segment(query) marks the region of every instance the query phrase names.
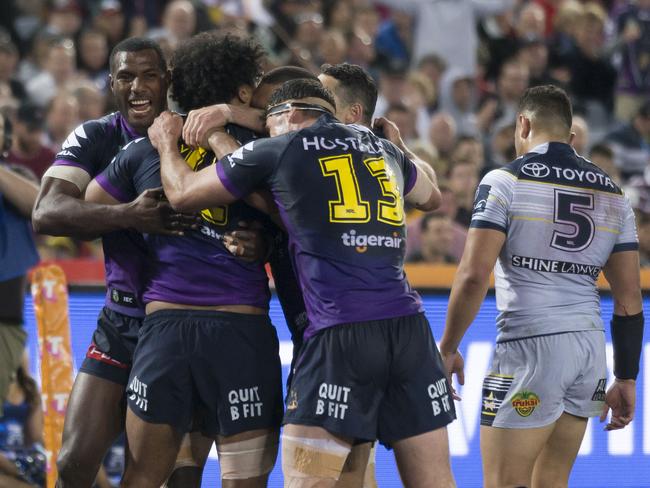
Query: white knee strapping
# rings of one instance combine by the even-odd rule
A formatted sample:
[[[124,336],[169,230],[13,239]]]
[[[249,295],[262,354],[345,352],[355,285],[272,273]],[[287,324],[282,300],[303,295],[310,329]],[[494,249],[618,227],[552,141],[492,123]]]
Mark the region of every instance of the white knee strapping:
[[[245,440],[227,443],[217,443],[217,448],[219,460],[222,479],[246,479],[261,476],[270,472],[274,465],[277,457],[279,440],[278,442],[277,433],[269,434]]]
[[[291,478],[300,478],[331,479],[338,480],[348,455],[352,447],[342,445],[334,440],[330,439],[317,439],[282,435],[282,463],[285,480],[285,485],[291,485]]]

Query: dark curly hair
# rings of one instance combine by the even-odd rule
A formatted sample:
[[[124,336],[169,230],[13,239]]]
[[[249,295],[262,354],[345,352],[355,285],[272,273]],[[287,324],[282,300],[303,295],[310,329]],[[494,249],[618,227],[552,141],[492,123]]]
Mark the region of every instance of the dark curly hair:
[[[223,35],[213,31],[198,34],[184,42],[175,50],[171,61],[172,69],[171,73],[172,97],[186,111],[218,103],[226,103],[236,96],[239,88],[244,85],[250,85],[253,89],[262,72],[261,61],[265,53],[260,45],[251,38],[242,38],[229,34]]]

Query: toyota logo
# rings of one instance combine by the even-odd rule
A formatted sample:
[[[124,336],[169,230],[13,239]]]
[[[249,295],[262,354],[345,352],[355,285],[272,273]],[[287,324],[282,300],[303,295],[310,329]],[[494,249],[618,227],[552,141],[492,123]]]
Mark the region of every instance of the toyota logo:
[[[521,172],[526,175],[535,178],[544,178],[549,175],[550,169],[545,165],[540,163],[533,162],[525,164],[521,168]]]

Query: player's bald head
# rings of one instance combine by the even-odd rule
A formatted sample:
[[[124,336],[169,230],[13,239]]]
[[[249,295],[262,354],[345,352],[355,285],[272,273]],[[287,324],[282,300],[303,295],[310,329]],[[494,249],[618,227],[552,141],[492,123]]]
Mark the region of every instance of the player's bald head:
[[[534,128],[562,138],[568,138],[570,134],[573,116],[571,102],[568,96],[564,90],[553,85],[543,85],[527,89],[520,100],[518,113],[529,119]]]

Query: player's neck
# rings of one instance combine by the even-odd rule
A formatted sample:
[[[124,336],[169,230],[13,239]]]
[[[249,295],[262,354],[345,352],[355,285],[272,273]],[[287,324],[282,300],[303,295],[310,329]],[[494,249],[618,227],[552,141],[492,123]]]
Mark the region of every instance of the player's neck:
[[[548,143],[555,142],[560,143],[569,144],[569,141],[555,135],[544,132],[540,132],[530,137],[526,142],[527,142],[525,153],[532,151],[535,148],[541,145]]]

